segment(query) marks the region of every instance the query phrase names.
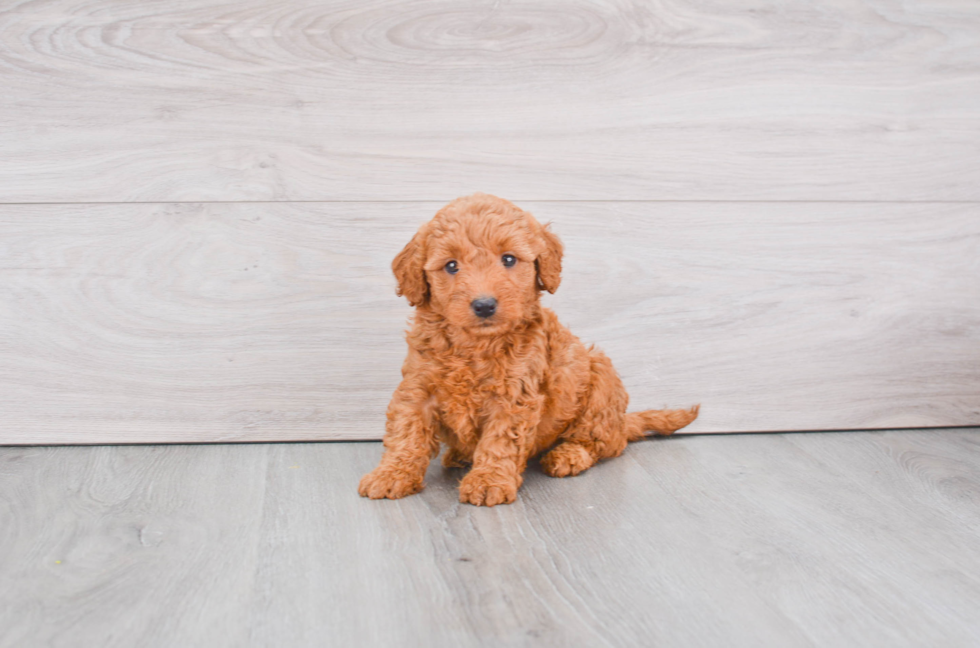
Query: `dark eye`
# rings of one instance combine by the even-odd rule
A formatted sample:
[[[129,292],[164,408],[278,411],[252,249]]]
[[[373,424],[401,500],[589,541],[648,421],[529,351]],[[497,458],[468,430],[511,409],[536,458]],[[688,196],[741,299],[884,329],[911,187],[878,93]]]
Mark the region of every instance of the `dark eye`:
[[[515,265],[517,261],[516,257],[510,254],[506,254],[502,256],[502,262],[505,267],[511,267]]]
[[[453,260],[447,263],[444,268],[446,272],[452,275],[456,274],[459,270],[459,265],[457,261]]]

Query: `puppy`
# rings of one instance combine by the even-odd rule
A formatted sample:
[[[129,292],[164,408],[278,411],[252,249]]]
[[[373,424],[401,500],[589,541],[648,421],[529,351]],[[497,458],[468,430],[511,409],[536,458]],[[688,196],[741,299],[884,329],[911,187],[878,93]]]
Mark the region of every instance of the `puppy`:
[[[445,443],[444,467],[472,466],[459,485],[459,500],[464,503],[491,506],[515,501],[527,460],[546,451],[540,466],[553,477],[575,476],[602,459],[621,455],[629,441],[642,439],[648,431],[665,436],[695,420],[699,408],[627,413],[628,395],[609,358],[595,348],[587,347],[559,322],[555,314],[539,304],[542,290],[554,293],[559,286],[563,248],[558,238],[529,214],[507,201],[490,195],[478,194],[452,201],[423,226],[392,262],[399,291],[417,309],[407,338],[408,354],[402,368],[402,379],[388,408],[383,458],[378,466],[361,480],[358,493],[371,499],[404,497],[420,491],[429,462]]]

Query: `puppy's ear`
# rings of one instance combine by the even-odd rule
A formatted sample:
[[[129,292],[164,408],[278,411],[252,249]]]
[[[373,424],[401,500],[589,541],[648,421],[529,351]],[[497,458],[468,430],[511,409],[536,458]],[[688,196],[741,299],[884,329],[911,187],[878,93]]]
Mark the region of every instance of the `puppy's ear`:
[[[562,243],[555,234],[551,232],[547,225],[540,228],[540,235],[544,245],[543,250],[535,261],[537,270],[537,279],[539,288],[546,290],[550,293],[554,293],[558,288],[561,280],[561,276],[563,248]]]
[[[425,261],[424,240],[423,230],[420,230],[394,259],[392,265],[392,269],[398,283],[397,294],[401,296],[405,296],[412,306],[419,306],[427,301],[429,294],[429,287],[425,277],[423,266]]]

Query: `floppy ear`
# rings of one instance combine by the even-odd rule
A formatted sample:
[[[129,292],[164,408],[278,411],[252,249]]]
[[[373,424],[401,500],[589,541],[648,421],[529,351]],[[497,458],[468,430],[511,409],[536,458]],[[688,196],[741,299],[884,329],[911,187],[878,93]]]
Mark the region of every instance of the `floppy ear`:
[[[400,296],[405,296],[412,306],[421,306],[429,297],[429,287],[425,277],[424,270],[425,253],[423,249],[423,235],[421,229],[394,259],[392,265],[392,269],[398,283],[398,287],[396,293]]]
[[[562,244],[556,235],[549,230],[548,225],[540,228],[541,238],[544,244],[543,250],[535,261],[537,272],[538,287],[552,293],[556,291],[560,283],[561,264],[563,252]]]

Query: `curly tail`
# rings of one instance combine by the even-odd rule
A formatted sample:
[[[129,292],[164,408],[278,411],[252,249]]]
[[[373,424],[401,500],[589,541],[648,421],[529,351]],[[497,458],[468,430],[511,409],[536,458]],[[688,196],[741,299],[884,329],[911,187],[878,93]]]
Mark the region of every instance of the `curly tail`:
[[[629,441],[636,441],[646,437],[648,432],[662,436],[670,435],[675,431],[686,426],[697,418],[700,406],[696,405],[688,410],[649,410],[640,412],[626,413],[626,429]]]

